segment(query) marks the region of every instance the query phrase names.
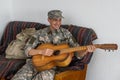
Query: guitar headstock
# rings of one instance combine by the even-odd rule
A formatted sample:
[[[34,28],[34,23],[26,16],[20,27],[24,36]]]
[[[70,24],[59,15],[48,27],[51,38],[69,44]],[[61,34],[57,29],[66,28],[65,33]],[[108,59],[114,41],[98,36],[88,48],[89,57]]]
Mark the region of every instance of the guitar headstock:
[[[116,44],[97,44],[96,47],[102,49],[111,51],[109,50],[117,50],[118,49],[118,45]]]

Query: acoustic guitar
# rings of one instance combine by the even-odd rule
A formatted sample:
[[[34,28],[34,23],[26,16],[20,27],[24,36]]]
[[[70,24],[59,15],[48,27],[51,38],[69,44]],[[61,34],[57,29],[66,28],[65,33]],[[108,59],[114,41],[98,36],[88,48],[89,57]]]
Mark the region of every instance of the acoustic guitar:
[[[72,47],[70,48],[68,44],[65,44],[55,45],[47,43],[48,44],[42,44],[36,48],[36,49],[40,50],[48,48],[54,50],[54,52],[52,56],[45,56],[38,54],[39,55],[34,55],[32,58],[32,62],[34,67],[39,71],[47,70],[52,68],[56,66],[63,67],[68,66],[70,63],[74,54],[73,52],[78,51],[86,51],[87,47],[87,46]],[[117,50],[118,47],[117,44],[94,44],[96,48],[107,50]]]

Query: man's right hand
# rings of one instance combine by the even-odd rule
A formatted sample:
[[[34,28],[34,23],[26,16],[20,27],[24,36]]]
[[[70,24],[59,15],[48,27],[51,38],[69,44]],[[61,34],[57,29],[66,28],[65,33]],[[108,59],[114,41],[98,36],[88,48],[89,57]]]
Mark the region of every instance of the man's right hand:
[[[40,50],[39,53],[40,54],[44,55],[45,56],[51,56],[53,54],[54,50],[50,49],[42,49],[44,50]]]

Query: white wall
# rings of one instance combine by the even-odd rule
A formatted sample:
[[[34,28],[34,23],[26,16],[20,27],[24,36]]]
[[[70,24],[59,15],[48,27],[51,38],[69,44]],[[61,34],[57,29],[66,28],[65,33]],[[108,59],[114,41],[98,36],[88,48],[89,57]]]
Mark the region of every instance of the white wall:
[[[99,39],[94,42],[95,43],[117,43],[119,47],[120,45],[120,39],[119,34],[120,34],[119,30],[120,24],[120,4],[120,0],[11,0],[14,2],[12,3],[11,18],[13,20],[30,21],[39,22],[43,23],[48,24],[47,19],[47,12],[52,9],[59,9],[63,11],[63,14],[65,18],[63,21],[63,24],[72,24],[89,27],[94,29],[97,34]],[[120,50],[119,50],[112,52],[106,52],[102,50],[98,49],[97,49],[94,54],[90,63],[89,63],[86,80],[120,80],[119,73],[120,75]],[[8,13],[7,12],[3,10],[2,12],[4,13]]]
[[[11,7],[11,3],[10,0],[0,0],[0,39],[3,33],[3,31],[6,25],[10,20]]]

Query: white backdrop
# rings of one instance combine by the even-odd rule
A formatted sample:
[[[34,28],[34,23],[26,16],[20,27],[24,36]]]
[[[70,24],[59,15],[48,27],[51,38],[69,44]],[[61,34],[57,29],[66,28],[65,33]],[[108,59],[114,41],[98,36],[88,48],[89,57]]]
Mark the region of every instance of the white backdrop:
[[[5,1],[7,0],[0,0],[0,39],[1,37],[2,36],[5,25],[10,21],[11,7],[11,1],[9,0]]]
[[[94,29],[98,37],[98,39],[93,43],[114,43],[118,44],[119,47],[120,45],[120,36],[119,38],[120,31],[119,33],[120,27],[120,4],[120,0],[10,0],[9,4],[10,6],[10,8],[6,6],[2,6],[6,8],[3,8],[1,9],[2,12],[5,13],[3,16],[0,12],[0,16],[2,16],[6,18],[6,16],[5,14],[7,14],[7,18],[6,21],[4,21],[4,19],[0,19],[1,21],[2,22],[6,23],[4,22],[11,20],[26,21],[30,21],[43,23],[48,24],[47,19],[47,12],[52,9],[59,9],[63,11],[63,14],[65,18],[63,21],[63,24],[72,24],[87,27]],[[106,52],[103,50],[97,49],[94,54],[92,58],[90,64],[89,62],[86,80],[120,80],[120,76],[119,78],[120,72],[120,50],[119,50],[112,52]],[[8,1],[2,0],[5,5],[7,2]],[[2,31],[4,27],[1,29],[0,30]],[[5,9],[6,10],[2,10],[3,9]],[[9,13],[9,14],[7,13],[8,11]],[[5,11],[8,10],[7,12]],[[0,6],[1,8],[1,4]]]

